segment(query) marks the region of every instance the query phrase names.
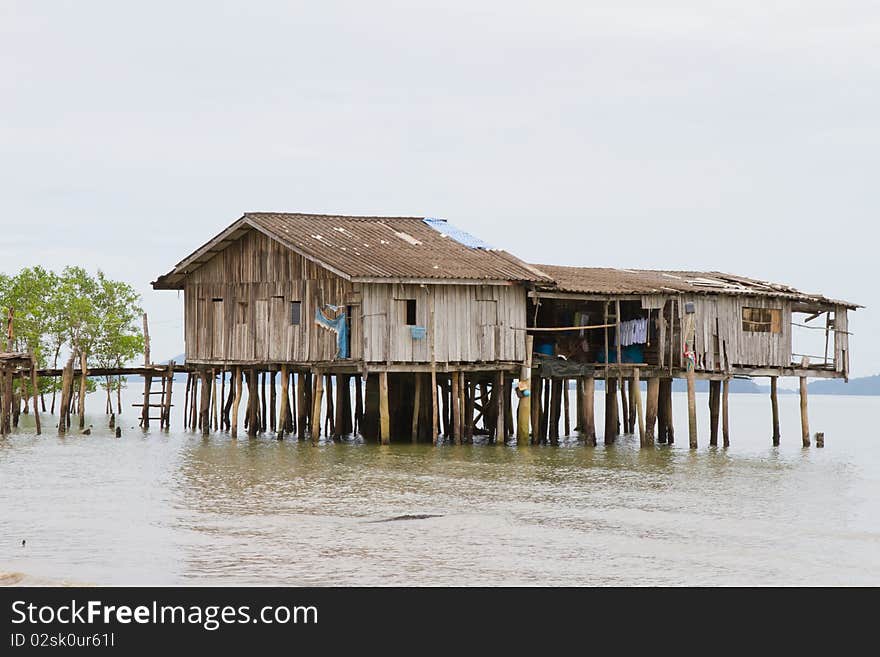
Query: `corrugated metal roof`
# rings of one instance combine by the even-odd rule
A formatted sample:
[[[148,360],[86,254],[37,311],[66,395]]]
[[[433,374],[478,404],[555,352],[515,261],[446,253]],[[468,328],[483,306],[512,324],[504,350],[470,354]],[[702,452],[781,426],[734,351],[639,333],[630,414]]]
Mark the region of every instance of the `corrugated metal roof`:
[[[850,302],[826,298],[822,295],[805,293],[789,286],[713,271],[708,272],[661,270],[645,270],[575,267],[542,264],[534,266],[555,280],[553,291],[603,295],[658,294],[685,293],[766,296],[839,305],[855,308],[859,306]]]
[[[195,269],[250,229],[258,230],[344,277],[354,280],[383,279],[418,280],[514,281],[549,282],[541,272],[505,251],[467,245],[452,236],[452,230],[445,232],[428,224],[422,217],[365,217],[285,213],[246,213],[243,217],[182,261],[169,273],[160,277],[153,285],[155,289],[179,288],[186,273]]]

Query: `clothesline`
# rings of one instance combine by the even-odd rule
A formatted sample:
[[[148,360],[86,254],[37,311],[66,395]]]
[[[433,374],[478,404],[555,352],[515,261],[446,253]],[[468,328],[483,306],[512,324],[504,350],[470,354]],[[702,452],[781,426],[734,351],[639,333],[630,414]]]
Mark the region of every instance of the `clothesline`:
[[[584,330],[616,327],[617,325],[613,323],[609,324],[577,326],[555,327],[528,327],[524,328],[518,327],[514,327],[514,330],[535,331],[542,331],[546,332],[561,331]]]

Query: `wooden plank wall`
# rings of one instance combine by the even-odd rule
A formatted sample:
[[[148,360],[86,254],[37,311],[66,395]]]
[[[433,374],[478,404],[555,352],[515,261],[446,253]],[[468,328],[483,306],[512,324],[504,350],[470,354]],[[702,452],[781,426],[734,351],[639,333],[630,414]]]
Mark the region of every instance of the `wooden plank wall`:
[[[850,371],[848,337],[848,318],[846,306],[836,306],[834,313],[835,330],[834,337],[834,359],[835,371],[840,372],[847,376]]]
[[[522,286],[486,285],[451,285],[363,284],[363,355],[366,362],[428,362],[430,358],[430,334],[423,339],[413,339],[409,325],[405,325],[406,299],[416,300],[416,324],[430,330],[430,295],[434,294],[435,338],[435,357],[438,362],[469,362],[522,361],[525,353],[526,293]]]
[[[188,276],[185,286],[185,335],[188,360],[279,362],[303,362],[332,360],[337,352],[336,334],[314,323],[315,310],[321,304],[352,305],[352,358],[361,358],[360,300],[358,286],[307,260],[260,233],[252,231],[230,246]],[[302,301],[301,323],[295,326],[290,323],[290,301]]]
[[[788,367],[791,363],[792,341],[791,316],[791,304],[788,300],[756,297],[711,295],[685,295],[679,305],[679,320],[686,322],[684,304],[690,302],[695,305],[695,349],[697,356],[697,369],[707,371],[726,371],[731,365],[765,367]],[[781,309],[782,320],[780,333],[743,331],[742,312],[745,307]]]

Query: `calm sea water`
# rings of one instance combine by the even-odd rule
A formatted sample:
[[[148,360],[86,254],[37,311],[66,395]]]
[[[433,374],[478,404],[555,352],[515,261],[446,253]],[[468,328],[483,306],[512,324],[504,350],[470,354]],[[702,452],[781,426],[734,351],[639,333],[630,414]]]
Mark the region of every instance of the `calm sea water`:
[[[559,447],[379,445],[347,442],[316,445],[268,436],[234,441],[222,433],[206,437],[183,431],[176,415],[170,432],[138,430],[133,409],[125,409],[123,438],[112,438],[102,414],[91,413],[92,435],[59,438],[44,415],[45,434],[35,436],[26,415],[18,432],[0,441],[0,583],[276,585],[583,585],[880,584],[880,458],[874,421],[880,408],[878,398],[812,396],[810,428],[826,432],[826,448],[801,449],[797,396],[781,395],[782,445],[770,445],[770,404],[763,395],[731,395],[731,448],[708,448],[707,397],[698,394],[701,448],[687,449],[686,396],[675,394],[677,444],[640,451],[637,437],[623,436],[612,446],[586,447],[572,439]],[[104,407],[98,395],[89,397],[93,411]],[[597,418],[601,418],[603,395],[597,395]],[[391,519],[409,515],[431,515],[420,519]]]

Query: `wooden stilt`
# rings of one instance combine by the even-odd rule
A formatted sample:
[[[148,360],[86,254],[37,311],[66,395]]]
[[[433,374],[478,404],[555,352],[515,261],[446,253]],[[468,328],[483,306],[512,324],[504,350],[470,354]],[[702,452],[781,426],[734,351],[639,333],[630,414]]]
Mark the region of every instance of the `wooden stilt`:
[[[631,404],[630,413],[635,416],[640,440],[640,446],[644,447],[648,447],[652,446],[652,442],[648,442],[645,426],[645,418],[643,412],[641,397],[640,377],[639,368],[634,368],[631,383],[631,392],[630,396]]]
[[[709,380],[709,400],[710,422],[710,446],[717,446],[718,442],[720,405],[721,397],[721,380]]]
[[[192,380],[192,372],[187,372],[184,402],[183,407],[183,427],[185,431],[189,426],[189,419],[188,412]]]
[[[288,365],[281,365],[281,394],[280,407],[276,432],[277,436],[282,440],[286,431],[289,431],[288,422],[288,415],[290,410],[289,406],[290,402],[289,395],[290,378]]]
[[[520,396],[517,414],[517,445],[527,445],[529,441],[531,414],[532,416],[531,380],[533,336],[527,335],[525,339],[525,357],[521,366],[518,387]]]
[[[585,376],[583,379],[583,397],[582,401],[583,411],[582,432],[586,445],[595,446],[597,442],[596,437],[594,410],[595,380],[593,376]]]
[[[31,364],[30,377],[33,408],[36,434],[41,435],[41,420],[38,405],[38,398],[39,394],[37,376],[37,366],[36,359],[31,352]]]
[[[645,445],[653,445],[655,438],[655,425],[657,424],[660,382],[659,377],[653,376],[648,379],[647,386],[647,394],[645,420]]]
[[[432,442],[435,446],[438,442],[439,430],[439,405],[436,367],[433,361],[430,374],[431,394],[431,424]]]
[[[540,444],[542,437],[541,426],[543,381],[540,376],[531,376],[531,403],[531,425],[532,433],[531,442],[534,444]]]
[[[411,431],[412,441],[417,443],[419,435],[419,426],[420,406],[422,394],[422,375],[417,372],[414,375],[414,398]]]
[[[628,380],[628,391],[629,413],[629,427],[628,431],[630,434],[634,434],[638,426],[638,420],[639,414],[637,405],[635,401],[636,394],[637,394],[635,389],[637,384],[634,377],[630,377]],[[639,398],[641,397],[639,389],[638,394]]]
[[[64,368],[62,373],[60,406],[59,409],[59,423],[58,425],[59,435],[64,435],[69,428],[69,414],[68,410],[73,380],[73,357],[71,356]],[[7,421],[8,423],[8,408],[7,410],[8,397],[4,394],[2,407],[3,417],[2,424],[4,428],[4,432],[8,432]]]
[[[552,444],[558,444],[559,434],[559,425],[561,413],[562,379],[554,378],[552,381],[550,391],[550,415],[549,438]]]
[[[672,383],[672,378],[666,380],[666,394],[664,403],[667,420],[666,431],[666,439],[668,444],[670,445],[674,444],[675,431],[674,422],[673,406]]]
[[[198,413],[197,396],[199,385],[199,378],[197,374],[193,372],[193,377],[191,393],[190,408],[190,430],[195,430],[199,428],[198,423]]]
[[[390,425],[389,402],[389,395],[388,374],[385,370],[379,373],[379,418],[380,440],[381,444],[390,444]]]
[[[232,373],[232,379],[230,383],[234,390],[233,404],[231,410],[231,418],[230,429],[232,438],[237,438],[238,422],[238,418],[242,392],[242,374],[240,366],[234,366]]]
[[[496,374],[494,395],[496,403],[496,415],[495,438],[495,444],[504,445],[506,441],[505,412],[505,407],[504,398],[506,389],[504,372],[499,370]]]
[[[211,409],[211,427],[215,432],[218,428],[219,422],[219,412],[220,400],[218,396],[216,370],[212,368],[210,372],[211,400],[210,399]]]
[[[208,370],[201,370],[201,390],[200,407],[199,411],[200,415],[199,421],[203,437],[209,435],[210,429],[210,405],[212,389],[210,383]]]
[[[308,415],[310,411],[307,399],[308,382],[305,376],[302,372],[297,372],[295,376],[295,381],[297,401],[297,430],[299,439],[304,439],[307,437]]]
[[[462,424],[463,442],[470,443],[473,441],[474,426],[474,416],[475,400],[477,393],[477,382],[474,380],[468,381],[466,376],[462,372],[462,386],[464,417]],[[484,427],[486,423],[486,409],[485,387],[481,386],[484,394],[482,400],[483,407]]]
[[[276,376],[277,372],[273,370],[270,374],[269,388],[270,392],[269,403],[269,429],[274,433],[278,433],[278,421],[276,413],[277,396],[276,383]]]
[[[770,389],[772,420],[772,444],[777,447],[780,443],[779,414],[777,391],[777,376],[770,376]]]
[[[729,416],[728,407],[729,385],[729,379],[724,379],[723,383],[721,407],[722,423],[722,431],[723,447],[729,447]]]
[[[165,429],[170,431],[170,422],[172,405],[172,401],[174,377],[174,361],[171,361],[168,366],[167,377],[168,381],[167,390],[167,394],[165,400]]]
[[[515,433],[515,423],[513,415],[513,407],[512,403],[513,395],[513,379],[505,374],[504,405],[505,429],[505,439],[513,437]]]
[[[465,421],[463,416],[465,408],[465,379],[464,372],[460,371],[457,373],[458,381],[459,402],[458,407],[459,411],[462,415],[459,420],[460,424],[460,436],[463,437]],[[459,440],[459,444],[464,441]]]
[[[563,420],[564,436],[567,437],[571,435],[570,410],[570,406],[569,383],[568,379],[563,378],[561,388],[563,412]]]
[[[334,427],[333,438],[338,438],[348,433],[346,426],[346,400],[349,387],[347,375],[336,374],[336,390]],[[350,420],[350,410],[348,416]]]
[[[226,392],[226,371],[225,367],[220,367],[220,382],[221,386],[220,391],[220,430],[227,430],[227,406],[228,402]]]
[[[363,396],[362,379],[361,375],[355,375],[355,425],[354,429],[355,433],[362,432],[362,428],[364,415],[364,403]]]
[[[696,404],[695,397],[695,375],[693,370],[688,367],[687,378],[688,412],[689,424],[689,445],[692,450],[698,448],[697,431]]]
[[[260,388],[258,392],[259,402],[260,400],[259,409],[259,422],[258,424],[260,433],[266,431],[267,419],[267,406],[266,383],[266,371],[260,371]]]
[[[802,433],[802,443],[803,447],[810,447],[810,433],[808,415],[808,399],[807,378],[803,376],[799,380],[800,409]]]
[[[461,414],[460,385],[460,379],[458,371],[453,371],[451,375],[452,419],[453,431],[453,437],[455,444],[461,444],[462,440]]]
[[[625,379],[619,379],[619,389],[621,408],[621,417],[622,433],[626,434],[629,433],[630,419],[629,406],[627,394],[627,387]]]
[[[310,425],[311,431],[310,436],[313,442],[317,442],[321,434],[321,412],[323,396],[323,373],[319,370],[313,370],[312,374],[313,382],[312,408]]]
[[[606,378],[605,405],[605,428],[604,441],[606,445],[614,443],[618,432],[617,378]]]
[[[336,437],[335,416],[335,405],[333,379],[332,374],[325,374],[326,401],[326,410],[325,435],[332,437]]]

